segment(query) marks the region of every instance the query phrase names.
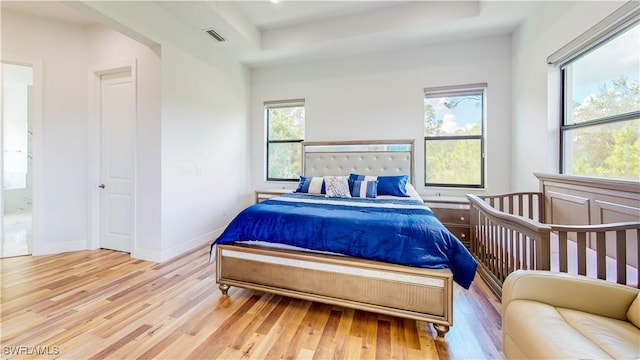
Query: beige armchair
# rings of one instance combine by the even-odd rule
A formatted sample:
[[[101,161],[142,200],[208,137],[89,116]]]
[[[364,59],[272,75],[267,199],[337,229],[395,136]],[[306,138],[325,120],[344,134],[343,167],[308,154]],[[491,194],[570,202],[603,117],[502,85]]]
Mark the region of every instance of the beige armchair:
[[[606,281],[575,275],[545,271],[521,271],[510,274],[503,284],[502,303],[502,330],[503,350],[507,359],[640,359],[640,290]]]

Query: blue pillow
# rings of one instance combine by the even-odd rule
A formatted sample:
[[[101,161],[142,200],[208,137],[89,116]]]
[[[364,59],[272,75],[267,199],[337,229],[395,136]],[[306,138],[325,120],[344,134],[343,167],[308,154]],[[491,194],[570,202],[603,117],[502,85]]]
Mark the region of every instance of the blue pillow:
[[[298,186],[294,192],[301,193],[322,194],[326,193],[324,180],[323,177],[312,177],[300,176],[300,180]]]
[[[400,176],[378,176],[378,184],[377,189],[378,195],[390,195],[402,197],[407,197],[411,196],[407,192],[406,187],[408,180],[408,175],[402,175]]]
[[[378,182],[376,181],[355,180],[351,188],[351,193],[352,197],[369,198],[377,198],[377,186]]]
[[[362,181],[377,181],[378,176],[363,175],[355,174],[353,174],[353,173],[349,175],[349,180],[348,178],[350,190],[353,191],[353,188],[354,182],[359,180]]]
[[[378,181],[377,186],[377,195],[389,195],[403,197],[410,197],[406,190],[406,185],[408,181],[408,175],[392,176],[373,176],[354,174],[350,174],[349,178],[350,188],[353,189],[353,185],[355,181]]]

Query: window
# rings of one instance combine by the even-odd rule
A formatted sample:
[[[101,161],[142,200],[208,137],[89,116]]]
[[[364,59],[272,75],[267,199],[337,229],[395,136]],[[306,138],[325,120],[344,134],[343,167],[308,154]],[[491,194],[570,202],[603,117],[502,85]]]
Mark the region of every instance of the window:
[[[560,127],[561,154],[560,159],[560,172],[568,174],[640,181],[640,149],[639,145],[640,131],[640,41],[640,24],[636,21],[624,22],[599,37],[589,46],[585,46],[560,63],[562,83],[562,99],[563,109]]]
[[[424,112],[425,168],[425,186],[459,187],[484,188],[484,134],[485,94],[486,84],[474,84],[470,85],[433,88],[425,89]]]
[[[305,119],[305,113],[304,100],[300,99],[296,100],[265,102],[265,106],[267,133],[267,147],[266,152],[267,162],[267,181],[297,181],[302,173],[302,164],[301,143],[304,139]]]

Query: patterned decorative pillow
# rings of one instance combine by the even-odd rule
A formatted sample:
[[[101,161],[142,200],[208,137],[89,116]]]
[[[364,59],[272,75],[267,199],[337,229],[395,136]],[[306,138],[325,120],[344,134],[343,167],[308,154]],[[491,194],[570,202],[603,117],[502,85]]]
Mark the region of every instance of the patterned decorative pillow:
[[[294,191],[300,193],[321,194],[325,194],[325,185],[323,177],[312,177],[300,176],[300,180],[297,189]]]
[[[370,198],[377,198],[377,187],[378,181],[372,181],[356,180],[353,182],[353,186],[351,186],[351,197]]]
[[[326,189],[326,194],[331,197],[351,197],[349,187],[348,176],[324,176],[325,187]]]

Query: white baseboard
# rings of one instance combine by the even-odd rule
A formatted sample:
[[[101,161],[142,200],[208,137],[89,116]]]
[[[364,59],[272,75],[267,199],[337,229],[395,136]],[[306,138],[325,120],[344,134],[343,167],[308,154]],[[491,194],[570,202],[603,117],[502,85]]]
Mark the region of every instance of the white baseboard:
[[[154,262],[158,263],[161,262],[161,256],[159,251],[139,248],[134,248],[131,254],[131,257],[134,258],[147,261]]]
[[[64,242],[49,244],[38,244],[37,248],[35,248],[32,255],[36,256],[47,255],[76,251],[87,250],[87,244],[86,239],[82,241],[74,241]]]
[[[207,243],[213,242],[224,230],[227,226],[223,226],[211,232],[199,236],[189,241],[165,250],[154,250],[139,248],[134,248],[131,254],[133,258],[139,259],[147,261],[161,263]],[[96,250],[88,247],[86,241],[73,241],[68,242],[49,244],[42,244],[37,247],[33,253],[34,256],[55,254],[69,252],[87,250]]]
[[[214,241],[224,230],[227,227],[225,226],[199,236],[187,242],[180,244],[168,249],[161,251],[160,262],[164,262],[202,245],[206,243],[210,243]]]

